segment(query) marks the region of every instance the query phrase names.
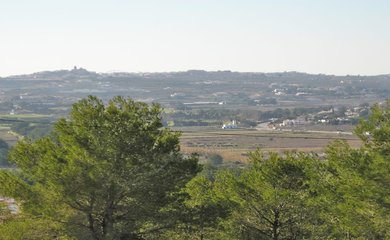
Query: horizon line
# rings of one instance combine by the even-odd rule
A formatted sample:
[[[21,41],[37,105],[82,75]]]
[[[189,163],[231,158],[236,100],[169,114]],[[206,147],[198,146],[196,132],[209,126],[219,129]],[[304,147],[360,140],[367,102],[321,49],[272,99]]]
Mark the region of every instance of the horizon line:
[[[5,78],[16,77],[20,76],[38,74],[48,72],[70,71],[74,70],[78,70],[82,69],[92,73],[101,74],[113,74],[117,73],[138,74],[152,74],[181,73],[193,71],[212,72],[220,72],[243,73],[266,74],[287,73],[297,73],[311,75],[322,75],[340,77],[352,76],[359,77],[369,77],[382,76],[386,76],[390,75],[390,73],[372,74],[342,74],[320,73],[313,73],[309,72],[292,70],[276,71],[238,71],[225,69],[223,70],[216,70],[194,69],[181,70],[163,71],[135,71],[117,70],[101,71],[89,70],[83,67],[74,66],[73,68],[67,69],[45,70],[26,73],[13,74],[5,76],[4,77],[0,76],[0,78]]]

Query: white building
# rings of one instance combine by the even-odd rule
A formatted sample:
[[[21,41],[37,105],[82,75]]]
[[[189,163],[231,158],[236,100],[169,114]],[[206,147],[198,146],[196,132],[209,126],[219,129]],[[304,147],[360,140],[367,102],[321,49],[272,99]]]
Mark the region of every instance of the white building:
[[[237,122],[234,120],[232,122],[225,124],[223,124],[222,129],[234,129],[238,128]]]

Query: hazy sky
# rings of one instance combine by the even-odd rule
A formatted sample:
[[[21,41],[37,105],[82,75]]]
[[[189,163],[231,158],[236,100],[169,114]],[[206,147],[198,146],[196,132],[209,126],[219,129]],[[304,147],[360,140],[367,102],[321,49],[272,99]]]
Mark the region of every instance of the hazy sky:
[[[98,72],[117,71],[139,72],[162,71],[181,71],[191,69],[268,72],[283,71],[298,71],[315,73],[372,75],[390,73],[390,0],[182,0],[0,0],[0,76],[46,70],[71,69],[74,65]]]

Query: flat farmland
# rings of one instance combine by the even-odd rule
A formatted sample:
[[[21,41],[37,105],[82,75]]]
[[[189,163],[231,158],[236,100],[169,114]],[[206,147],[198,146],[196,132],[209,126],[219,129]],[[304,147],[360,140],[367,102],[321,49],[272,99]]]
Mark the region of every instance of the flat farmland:
[[[18,135],[12,132],[7,129],[0,127],[0,138],[8,143],[8,145],[12,146],[18,141],[19,137]]]
[[[51,115],[37,114],[17,114],[13,115],[7,114],[0,114],[0,118],[5,119],[11,119],[9,120],[18,119],[42,119],[51,117]]]
[[[253,151],[259,148],[265,151],[271,151],[282,152],[290,150],[295,150],[309,152],[323,153],[326,146],[331,142],[337,140],[345,140],[353,147],[358,147],[361,142],[356,136],[349,132],[325,131],[282,131],[242,129],[228,130],[217,129],[187,128],[183,128],[181,138],[181,150],[185,153],[199,153],[200,155],[219,154],[227,161],[238,161],[245,162],[248,156],[248,152]]]

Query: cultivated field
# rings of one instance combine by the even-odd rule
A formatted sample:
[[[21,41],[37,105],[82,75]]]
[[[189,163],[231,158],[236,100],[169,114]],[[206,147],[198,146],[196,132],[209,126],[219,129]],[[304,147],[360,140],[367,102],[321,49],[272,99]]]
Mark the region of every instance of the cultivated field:
[[[0,114],[0,118],[9,119],[36,119],[47,118],[51,117],[51,115],[37,114],[17,114],[13,115],[7,114]]]
[[[5,127],[4,126],[0,126],[0,139],[2,139],[8,143],[8,145],[12,146],[18,141],[19,137],[18,135],[9,130]]]
[[[216,153],[222,156],[225,161],[236,161],[245,162],[247,159],[248,152],[261,148],[265,151],[274,151],[281,152],[291,150],[295,150],[309,152],[323,153],[326,146],[331,142],[340,139],[346,140],[352,146],[357,148],[360,144],[360,140],[355,136],[348,132],[326,131],[281,131],[242,129],[228,130],[193,128],[182,128],[181,145],[181,150],[186,153],[191,153],[196,152],[203,156]]]
[[[224,130],[215,128],[199,127],[188,127],[184,128],[174,128],[174,130],[183,132],[180,139],[181,149],[185,154],[194,153],[198,153],[202,159],[213,154],[218,154],[222,156],[226,162],[247,162],[248,152],[253,151],[259,148],[265,151],[271,151],[282,152],[291,150],[295,150],[309,152],[323,153],[326,146],[331,142],[340,139],[346,140],[352,146],[357,148],[360,144],[360,140],[349,132],[331,131],[327,129],[304,131],[305,130],[288,131],[245,129],[240,129]],[[6,124],[0,125],[0,138],[4,140],[11,146],[15,144],[19,137],[18,135],[12,132]]]

